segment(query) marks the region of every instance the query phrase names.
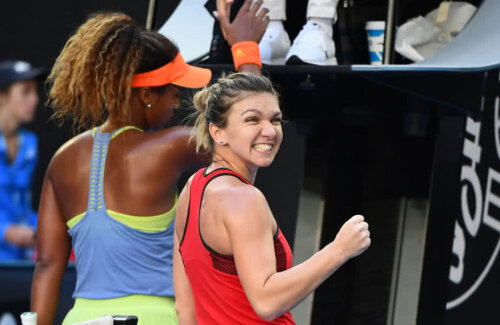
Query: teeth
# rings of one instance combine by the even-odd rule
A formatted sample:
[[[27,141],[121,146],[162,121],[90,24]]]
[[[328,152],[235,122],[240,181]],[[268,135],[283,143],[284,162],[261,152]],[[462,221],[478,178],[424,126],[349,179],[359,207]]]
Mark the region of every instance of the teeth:
[[[271,151],[273,146],[272,145],[264,144],[259,144],[254,146],[256,150],[261,151]]]

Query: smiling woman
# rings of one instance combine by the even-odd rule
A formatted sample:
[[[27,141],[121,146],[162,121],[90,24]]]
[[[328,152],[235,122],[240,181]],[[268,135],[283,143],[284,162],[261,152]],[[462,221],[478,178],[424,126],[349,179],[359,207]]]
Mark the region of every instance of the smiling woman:
[[[212,165],[198,171],[187,183],[179,198],[177,209],[174,242],[174,278],[176,298],[176,308],[180,319],[196,319],[198,324],[295,324],[289,310],[302,300],[347,260],[360,254],[370,246],[368,225],[360,215],[354,216],[343,225],[335,240],[302,264],[292,268],[292,256],[290,248],[275,220],[263,194],[253,186],[258,168],[270,166],[279,149],[283,136],[281,125],[282,118],[277,94],[269,80],[262,76],[243,73],[237,73],[219,79],[217,83],[206,88],[194,96],[194,103],[198,111],[195,125],[197,149],[212,153]]]

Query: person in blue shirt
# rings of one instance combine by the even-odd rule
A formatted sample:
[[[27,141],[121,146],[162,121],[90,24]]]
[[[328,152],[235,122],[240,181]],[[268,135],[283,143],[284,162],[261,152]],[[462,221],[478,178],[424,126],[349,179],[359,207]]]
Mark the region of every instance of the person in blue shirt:
[[[2,61],[0,65],[0,261],[15,260],[27,258],[28,249],[35,245],[36,214],[31,205],[31,191],[34,171],[37,163],[38,151],[38,144],[37,137],[33,132],[23,129],[21,125],[32,121],[39,101],[37,79],[42,73],[41,69],[32,68],[29,63],[22,61]]]

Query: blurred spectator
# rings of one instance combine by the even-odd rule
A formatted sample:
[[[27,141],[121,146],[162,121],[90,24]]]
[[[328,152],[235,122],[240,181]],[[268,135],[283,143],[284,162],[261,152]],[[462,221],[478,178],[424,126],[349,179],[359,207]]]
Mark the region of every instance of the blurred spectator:
[[[38,142],[35,134],[22,128],[22,124],[31,122],[34,118],[39,99],[38,94],[37,79],[42,73],[41,68],[33,68],[29,63],[21,61],[1,61],[0,66],[0,261],[23,259],[29,257],[30,248],[34,246],[37,213],[31,208],[31,190],[34,172],[37,161],[38,153],[37,146]]]

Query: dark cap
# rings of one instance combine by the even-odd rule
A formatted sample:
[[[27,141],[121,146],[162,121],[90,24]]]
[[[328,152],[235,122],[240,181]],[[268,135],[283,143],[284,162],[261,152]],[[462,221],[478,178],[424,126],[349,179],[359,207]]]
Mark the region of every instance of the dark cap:
[[[21,81],[35,79],[39,77],[43,74],[43,68],[33,68],[28,62],[22,61],[9,60],[7,61],[0,61],[0,90],[16,82]]]

